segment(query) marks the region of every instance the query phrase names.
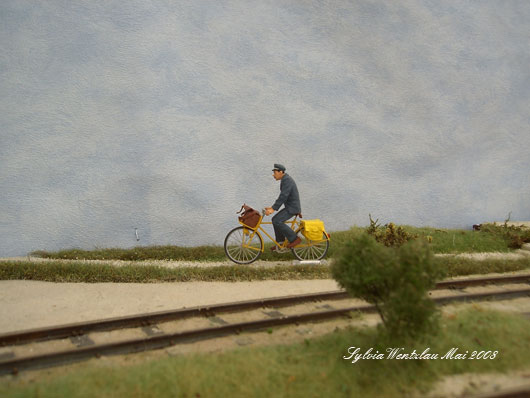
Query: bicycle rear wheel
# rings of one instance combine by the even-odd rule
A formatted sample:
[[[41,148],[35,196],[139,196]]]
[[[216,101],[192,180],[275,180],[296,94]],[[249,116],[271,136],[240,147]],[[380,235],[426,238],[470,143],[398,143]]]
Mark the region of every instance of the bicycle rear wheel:
[[[226,236],[224,243],[224,247],[225,253],[230,260],[238,264],[248,264],[258,259],[261,254],[263,247],[263,241],[261,235],[254,230],[242,226],[232,229]]]
[[[312,241],[314,240],[308,240],[306,237],[302,235],[302,242],[298,245],[291,249],[295,257],[299,260],[319,260],[325,257],[329,248],[329,242],[328,238],[324,232],[322,240]]]

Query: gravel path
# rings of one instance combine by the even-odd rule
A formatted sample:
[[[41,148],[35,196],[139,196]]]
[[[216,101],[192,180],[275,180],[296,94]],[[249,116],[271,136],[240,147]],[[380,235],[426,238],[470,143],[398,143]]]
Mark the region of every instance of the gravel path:
[[[43,263],[52,261],[56,262],[71,263],[98,264],[103,264],[117,266],[131,265],[146,266],[158,266],[171,268],[186,267],[206,267],[229,266],[237,265],[229,260],[223,261],[187,261],[157,260],[135,261],[113,260],[87,260],[81,259],[77,260],[63,259],[48,259],[28,256],[26,257],[18,257],[0,258],[3,261],[12,261],[16,262],[23,261],[29,261],[37,263]],[[253,262],[251,266],[264,267],[271,267],[279,265],[287,266],[295,263],[295,260],[281,261],[258,261]],[[325,259],[322,263],[326,263]]]
[[[339,288],[335,280],[318,280],[268,281],[240,282],[189,282],[167,283],[56,283],[36,281],[0,281],[0,333],[47,326],[150,312],[236,301],[337,290]]]

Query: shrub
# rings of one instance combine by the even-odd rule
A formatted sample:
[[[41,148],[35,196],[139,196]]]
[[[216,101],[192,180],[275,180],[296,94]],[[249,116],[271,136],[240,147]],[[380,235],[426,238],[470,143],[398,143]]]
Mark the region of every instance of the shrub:
[[[353,296],[363,299],[375,306],[382,320],[384,328],[390,337],[399,339],[409,337],[417,338],[423,334],[436,329],[438,321],[436,308],[434,304],[427,296],[428,290],[434,287],[436,280],[442,277],[442,272],[435,261],[428,245],[424,240],[412,240],[398,248],[386,247],[382,244],[377,242],[373,236],[367,234],[363,234],[345,245],[342,250],[334,259],[331,266],[332,277]]]
[[[374,221],[369,213],[370,225],[367,229],[367,232],[374,237],[376,241],[390,247],[390,246],[395,247],[400,246],[409,241],[418,238],[418,235],[412,234],[407,233],[403,227],[399,226],[397,227],[391,222],[382,227],[378,223],[378,219]]]
[[[500,237],[506,241],[508,246],[513,249],[517,249],[521,248],[524,243],[530,243],[530,229],[523,226],[509,225],[507,219],[502,226],[495,223],[491,224],[481,224],[479,227],[480,232],[484,233],[488,233]]]

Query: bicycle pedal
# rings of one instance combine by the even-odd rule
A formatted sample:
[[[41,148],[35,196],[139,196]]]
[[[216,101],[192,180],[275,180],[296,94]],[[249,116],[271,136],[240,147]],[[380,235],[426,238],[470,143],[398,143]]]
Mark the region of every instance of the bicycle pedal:
[[[275,251],[278,253],[285,253],[290,251],[290,249],[286,248],[279,248]]]

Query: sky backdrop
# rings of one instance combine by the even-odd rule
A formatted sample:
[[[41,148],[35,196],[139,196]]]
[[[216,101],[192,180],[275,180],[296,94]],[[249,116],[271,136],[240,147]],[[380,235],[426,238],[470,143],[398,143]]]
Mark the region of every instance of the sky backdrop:
[[[279,192],[279,183],[272,178],[272,164],[281,162],[298,184],[304,218],[321,218],[330,232],[369,224],[368,213],[381,221],[420,226],[470,228],[473,223],[504,220],[510,212],[512,220],[530,220],[530,2],[526,0],[407,0],[396,2],[381,0],[320,1],[302,0],[106,1],[2,0],[0,8],[0,256],[26,255],[28,251],[169,244],[183,245],[222,244],[227,231],[238,224],[236,212],[244,202],[256,208],[272,205]]]

